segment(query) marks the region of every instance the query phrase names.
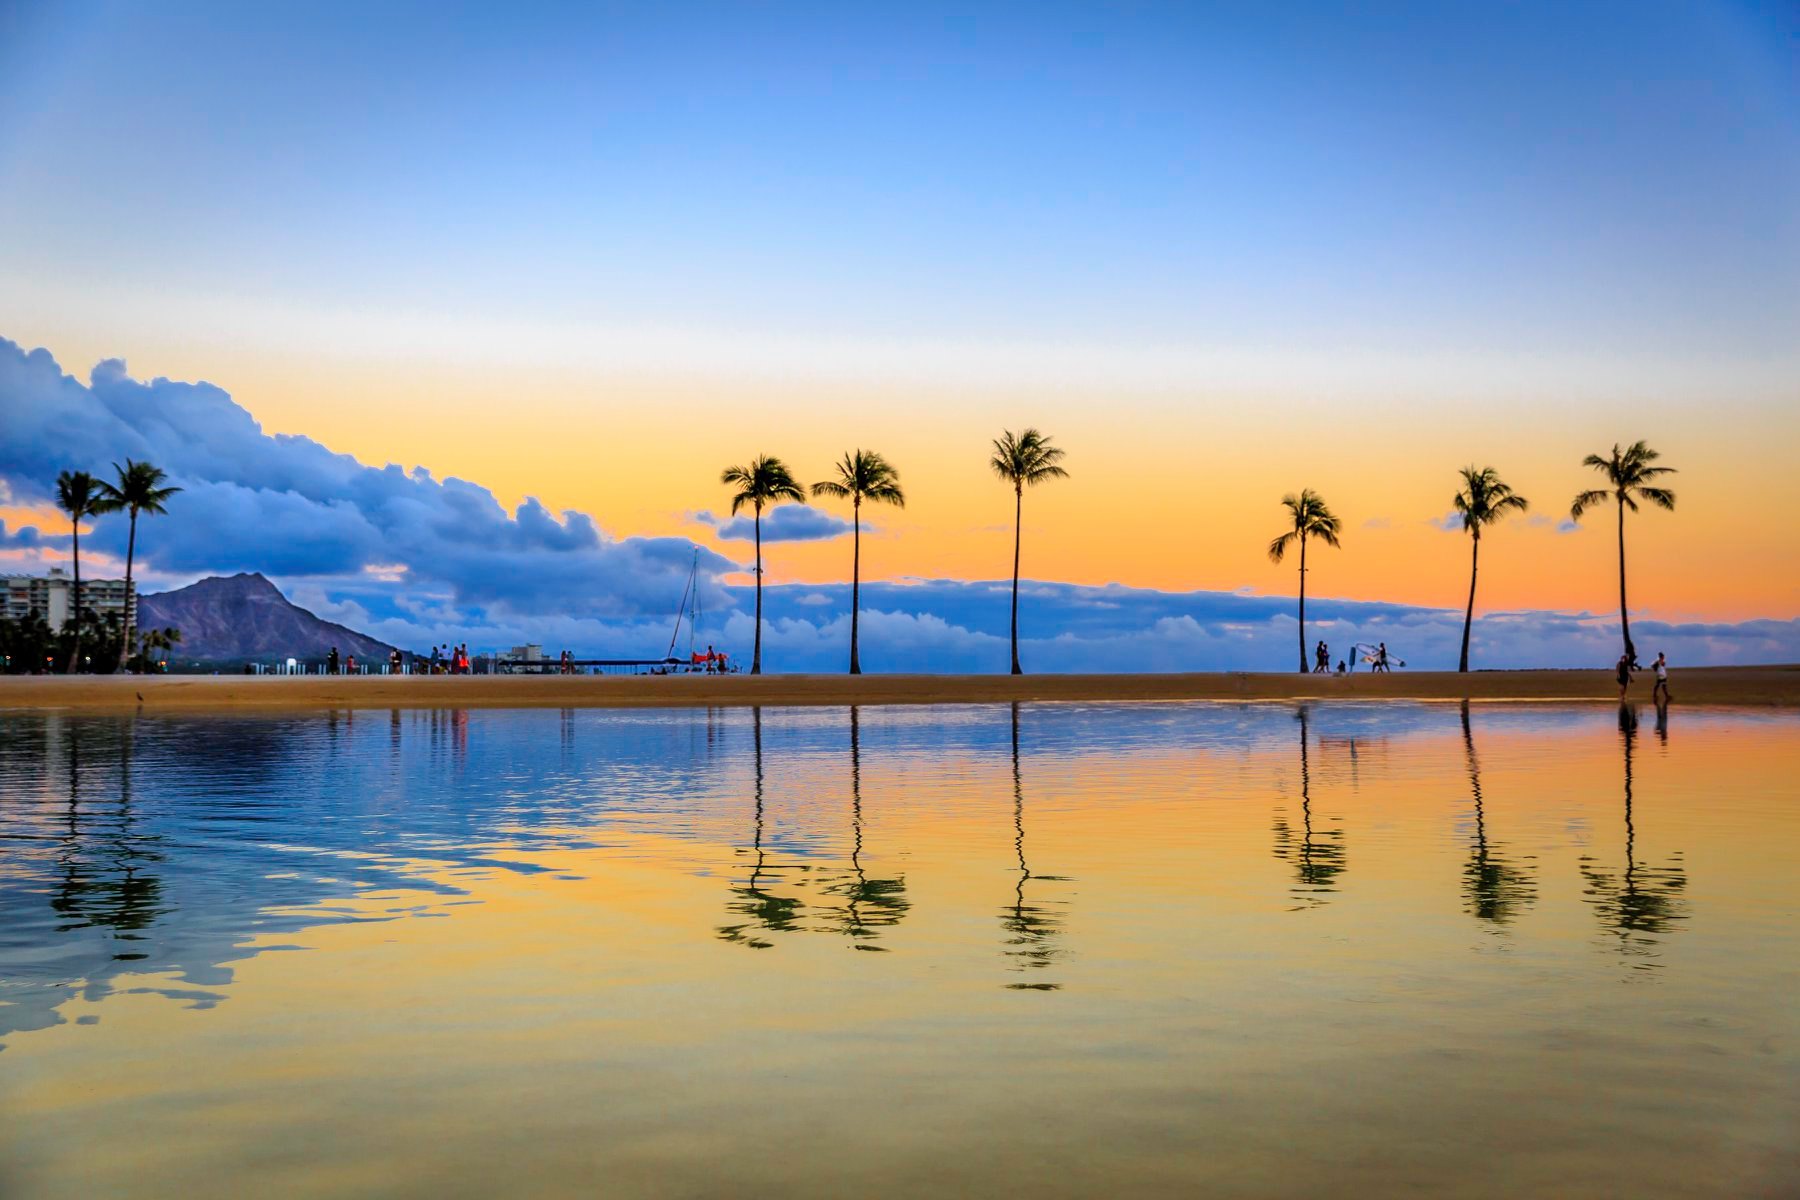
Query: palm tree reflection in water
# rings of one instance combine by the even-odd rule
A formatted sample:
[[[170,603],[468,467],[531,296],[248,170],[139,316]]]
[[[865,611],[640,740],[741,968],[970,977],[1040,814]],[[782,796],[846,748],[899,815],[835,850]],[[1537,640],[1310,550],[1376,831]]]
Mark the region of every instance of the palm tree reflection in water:
[[[1634,752],[1639,723],[1635,706],[1620,705],[1619,722],[1623,754],[1624,872],[1619,878],[1598,869],[1592,856],[1582,856],[1580,870],[1587,884],[1585,893],[1604,929],[1617,938],[1621,955],[1652,960],[1660,935],[1687,917],[1683,896],[1687,882],[1682,854],[1672,853],[1667,864],[1658,868],[1639,864],[1635,857],[1634,790]],[[1666,739],[1666,712],[1658,711],[1658,734]],[[1653,969],[1654,961],[1635,964],[1638,969]]]
[[[1302,705],[1296,713],[1300,728],[1300,781],[1302,832],[1297,840],[1285,817],[1278,812],[1273,823],[1276,857],[1294,864],[1296,884],[1291,890],[1300,902],[1291,911],[1321,906],[1326,903],[1325,894],[1335,890],[1335,880],[1346,867],[1342,829],[1315,831],[1313,827],[1310,792],[1309,733],[1309,711]]]
[[[1516,868],[1503,857],[1503,843],[1490,843],[1486,835],[1484,803],[1479,764],[1472,735],[1469,703],[1465,700],[1461,706],[1461,722],[1475,823],[1475,839],[1464,873],[1465,910],[1478,919],[1499,926],[1505,926],[1521,911],[1536,901],[1536,885],[1534,875]]]
[[[133,720],[121,724],[101,723],[94,727],[119,739],[119,803],[112,826],[95,832],[82,809],[83,746],[84,720],[72,719],[66,725],[69,758],[67,831],[58,860],[62,877],[50,905],[65,922],[62,931],[98,926],[108,928],[121,941],[141,941],[142,934],[162,913],[160,879],[143,871],[143,864],[157,862],[160,857],[148,844],[151,840],[135,833],[131,769]],[[122,951],[113,955],[116,960],[138,960],[145,955]],[[90,759],[84,768],[91,771],[94,765]]]
[[[833,916],[832,925],[852,939],[856,950],[878,951],[887,949],[875,944],[879,929],[897,924],[911,905],[905,896],[905,878],[869,878],[862,864],[863,832],[860,757],[860,710],[852,705],[849,716],[851,760],[852,828],[851,874],[824,889],[828,893],[843,897],[845,903]]]
[[[718,927],[718,936],[723,940],[743,944],[755,949],[769,948],[772,943],[756,934],[756,930],[786,932],[796,929],[801,903],[797,898],[780,896],[764,890],[761,879],[767,867],[763,843],[765,803],[761,707],[752,707],[754,806],[753,862],[748,882],[731,888],[734,898],[727,906],[728,910],[749,919],[740,923]]]
[[[1067,951],[1055,942],[1063,922],[1047,907],[1026,903],[1026,884],[1033,881],[1066,882],[1068,877],[1032,874],[1026,859],[1020,743],[1020,702],[1011,703],[1011,758],[1014,806],[1015,848],[1019,874],[1015,884],[1013,902],[1001,910],[1001,926],[1009,935],[1003,953],[1011,960],[1010,969],[1023,972],[1051,967]],[[1012,990],[1059,991],[1061,984],[1049,982],[1016,982],[1005,985]]]

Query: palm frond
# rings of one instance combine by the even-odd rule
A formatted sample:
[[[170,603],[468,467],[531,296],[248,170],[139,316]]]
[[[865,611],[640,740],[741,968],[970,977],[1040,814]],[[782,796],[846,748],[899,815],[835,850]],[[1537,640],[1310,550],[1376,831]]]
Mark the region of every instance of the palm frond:
[[[1288,547],[1298,535],[1292,531],[1278,537],[1271,542],[1268,549],[1268,555],[1271,561],[1275,563],[1282,562]]]
[[[1662,488],[1645,487],[1638,489],[1638,494],[1663,509],[1673,511],[1675,507],[1676,497],[1673,492]]]
[[[1587,509],[1604,503],[1611,497],[1611,493],[1604,490],[1590,490],[1579,493],[1574,499],[1571,506],[1571,519],[1578,521]]]
[[[1028,428],[1018,434],[1008,431],[993,441],[994,450],[989,464],[999,478],[1014,484],[1015,488],[1031,486],[1052,478],[1066,478],[1069,474],[1060,464],[1065,452],[1052,444],[1049,436],[1034,428]]]
[[[729,466],[721,472],[721,483],[739,489],[732,497],[731,513],[735,515],[747,504],[759,511],[767,505],[787,500],[804,502],[806,495],[785,464],[773,456],[760,455],[745,466]]]

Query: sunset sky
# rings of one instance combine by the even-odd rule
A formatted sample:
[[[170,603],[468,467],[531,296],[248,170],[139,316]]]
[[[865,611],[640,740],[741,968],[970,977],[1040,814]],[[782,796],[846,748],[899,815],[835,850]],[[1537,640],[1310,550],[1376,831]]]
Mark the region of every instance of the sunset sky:
[[[678,6],[542,9],[73,5],[0,7],[0,335],[83,382],[98,361],[123,358],[132,378],[212,382],[272,433],[302,434],[341,454],[480,484],[511,514],[526,499],[587,514],[610,539],[684,537],[742,564],[748,544],[718,537],[722,466],[773,452],[810,482],[856,445],[881,450],[902,472],[908,508],[875,512],[863,564],[870,580],[995,580],[1010,570],[1011,498],[984,465],[990,437],[1032,423],[1066,448],[1071,477],[1027,497],[1024,574],[1054,583],[1289,596],[1296,573],[1265,559],[1284,491],[1317,488],[1344,519],[1343,550],[1313,556],[1310,592],[1339,599],[1459,609],[1468,589],[1467,537],[1440,529],[1464,463],[1494,464],[1534,506],[1484,543],[1481,609],[1604,614],[1617,604],[1611,509],[1566,528],[1584,454],[1643,437],[1678,468],[1679,511],[1632,518],[1633,608],[1670,623],[1800,618],[1800,530],[1784,505],[1800,440],[1800,17],[1787,4],[1596,4],[1183,6]],[[850,546],[841,538],[776,543],[769,581],[813,586],[846,579]],[[55,530],[24,455],[0,465],[6,529]],[[270,569],[329,608],[371,560]],[[159,564],[149,542],[149,570],[167,584],[258,562]]]

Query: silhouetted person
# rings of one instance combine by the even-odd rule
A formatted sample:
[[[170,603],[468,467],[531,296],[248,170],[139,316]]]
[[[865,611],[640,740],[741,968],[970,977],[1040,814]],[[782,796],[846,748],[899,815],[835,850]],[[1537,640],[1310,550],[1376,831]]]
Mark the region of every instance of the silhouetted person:
[[[1619,697],[1621,701],[1625,700],[1632,677],[1633,664],[1629,653],[1622,653],[1616,665],[1616,677],[1620,690]]]
[[[1317,643],[1315,654],[1315,662],[1314,673],[1326,673],[1329,669],[1330,656],[1327,643],[1322,640]]]
[[[333,675],[339,674],[340,670],[340,661],[338,649],[334,646],[329,651],[326,662],[326,669],[328,674]]]
[[[1668,682],[1668,670],[1665,652],[1660,652],[1652,665],[1655,676],[1652,695],[1653,702],[1659,705],[1666,704],[1670,698]]]
[[[1376,660],[1372,667],[1373,672],[1391,672],[1388,653],[1384,642],[1378,644]]]

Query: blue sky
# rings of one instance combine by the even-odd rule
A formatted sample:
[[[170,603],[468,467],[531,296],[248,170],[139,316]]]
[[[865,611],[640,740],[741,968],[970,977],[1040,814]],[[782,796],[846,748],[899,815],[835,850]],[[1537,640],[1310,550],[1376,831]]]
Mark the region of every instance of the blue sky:
[[[13,9],[0,68],[0,217],[31,218],[34,245],[7,252],[15,271],[141,275],[230,290],[275,283],[288,298],[490,304],[498,290],[531,306],[731,324],[753,306],[764,323],[802,329],[1181,339],[1195,332],[1246,339],[1395,340],[1464,341],[1667,337],[1750,354],[1771,352],[1789,335],[1795,284],[1771,244],[1793,245],[1797,217],[1769,188],[1799,178],[1791,6],[1656,4],[1390,5],[1362,11],[1315,5],[994,5],[971,13],[927,6],[561,7],[82,5]],[[1715,328],[1693,328],[1694,293],[1715,316]]]

